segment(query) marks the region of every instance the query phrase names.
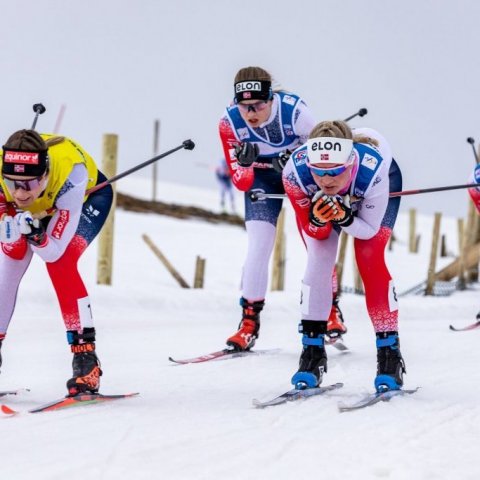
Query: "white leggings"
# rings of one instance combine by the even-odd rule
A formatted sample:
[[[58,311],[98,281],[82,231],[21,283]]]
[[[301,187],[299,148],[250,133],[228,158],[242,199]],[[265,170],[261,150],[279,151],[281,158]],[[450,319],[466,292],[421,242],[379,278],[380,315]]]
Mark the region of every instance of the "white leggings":
[[[276,227],[269,222],[253,220],[246,222],[246,227],[248,238],[248,247],[247,256],[243,267],[242,284],[242,294],[244,298],[250,301],[264,300],[268,282],[268,272],[269,260],[273,250],[275,239]]]

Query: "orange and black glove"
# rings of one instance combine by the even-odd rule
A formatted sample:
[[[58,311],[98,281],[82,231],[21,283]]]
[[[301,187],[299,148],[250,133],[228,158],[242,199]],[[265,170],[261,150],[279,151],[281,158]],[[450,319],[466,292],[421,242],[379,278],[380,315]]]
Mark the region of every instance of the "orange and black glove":
[[[342,227],[346,227],[352,224],[354,218],[352,210],[350,206],[350,201],[349,194],[343,197],[339,196],[329,196],[320,191],[313,197],[310,213],[310,222],[317,226],[323,226],[330,221]]]

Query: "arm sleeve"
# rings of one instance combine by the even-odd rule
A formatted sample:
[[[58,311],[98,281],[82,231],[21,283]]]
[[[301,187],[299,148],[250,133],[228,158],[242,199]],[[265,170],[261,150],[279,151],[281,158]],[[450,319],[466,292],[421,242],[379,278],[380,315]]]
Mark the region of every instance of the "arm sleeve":
[[[235,135],[232,127],[227,117],[225,115],[221,120],[219,126],[219,132],[224,154],[233,184],[238,190],[247,191],[252,187],[254,179],[254,171],[253,167],[243,167],[238,165],[236,157],[234,155],[234,146],[239,143]]]
[[[318,227],[311,223],[309,217],[310,217],[311,199],[302,189],[293,170],[293,161],[290,159],[287,163],[282,173],[282,178],[286,194],[290,201],[295,212],[298,224],[307,235],[318,240],[326,239],[330,235],[332,228],[331,222],[327,223],[324,227]]]
[[[379,171],[373,181],[371,186],[367,192],[366,196],[359,203],[357,213],[352,224],[347,227],[342,227],[345,232],[354,237],[365,240],[369,239],[376,235],[379,230],[388,205],[389,197],[389,178],[387,169],[388,165],[385,163]]]
[[[63,188],[64,192],[61,191],[55,203],[56,211],[49,223],[47,229],[47,242],[42,246],[31,246],[32,250],[36,253],[46,262],[54,262],[62,256],[73,237],[77,229],[83,205],[83,201],[88,180],[87,168],[82,164],[77,164],[73,169],[65,183]]]

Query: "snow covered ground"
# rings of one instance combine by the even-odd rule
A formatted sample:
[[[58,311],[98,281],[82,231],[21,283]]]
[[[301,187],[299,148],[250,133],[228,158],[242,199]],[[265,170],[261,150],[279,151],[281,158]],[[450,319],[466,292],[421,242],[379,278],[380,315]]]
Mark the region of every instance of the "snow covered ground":
[[[422,386],[416,394],[355,412],[338,414],[337,402],[354,400],[372,389],[376,365],[375,339],[362,296],[343,294],[341,304],[349,329],[345,339],[352,352],[345,354],[329,349],[329,370],[323,384],[345,382],[341,390],[305,401],[261,410],[252,409],[252,398],[266,399],[287,389],[297,364],[300,349],[298,297],[305,256],[294,225],[291,209],[287,206],[287,278],[285,292],[269,292],[257,348],[282,348],[278,354],[182,366],[170,365],[167,356],[188,357],[220,349],[239,321],[239,283],[247,236],[242,228],[116,210],[114,279],[111,287],[96,285],[96,245],[92,246],[80,264],[88,285],[97,329],[97,347],[104,371],[102,393],[141,392],[139,397],[119,402],[50,413],[0,418],[1,480],[114,479],[288,479],[292,478],[357,479],[479,479],[480,464],[475,452],[480,431],[479,332],[453,333],[447,326],[471,323],[480,307],[478,287],[446,297],[405,296],[400,298],[400,334],[407,367],[406,388]],[[56,300],[43,264],[35,259],[21,286],[15,315],[4,345],[0,390],[26,386],[32,391],[2,401],[22,411],[64,395],[71,360]],[[387,258],[400,293],[425,279],[428,267],[432,218],[420,218],[418,227],[422,237],[420,254],[407,254],[408,218],[402,211],[396,230],[397,242]],[[206,258],[206,280],[204,290],[181,289],[140,237],[146,232],[185,278],[192,283],[196,254]],[[158,199],[218,209],[217,192],[161,183]],[[456,253],[456,219],[446,219],[442,225],[450,251]],[[138,195],[150,188],[129,177],[119,182],[119,191]],[[344,283],[352,286],[351,260],[348,256]],[[441,259],[439,267],[453,259]]]

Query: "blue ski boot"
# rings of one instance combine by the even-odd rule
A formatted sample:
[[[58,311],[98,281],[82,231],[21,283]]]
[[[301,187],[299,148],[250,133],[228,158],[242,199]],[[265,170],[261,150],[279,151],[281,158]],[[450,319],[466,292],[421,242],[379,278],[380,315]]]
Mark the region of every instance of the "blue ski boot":
[[[403,374],[406,373],[405,364],[400,351],[398,332],[376,332],[377,360],[377,375],[374,382],[377,393],[389,390],[399,390],[403,385]]]
[[[327,321],[322,321],[303,320],[299,326],[299,332],[302,333],[302,341],[303,349],[300,357],[298,370],[291,379],[291,383],[299,390],[309,388],[313,388],[319,386],[322,380],[323,373],[327,371],[327,357],[324,345],[324,339],[326,331]]]

